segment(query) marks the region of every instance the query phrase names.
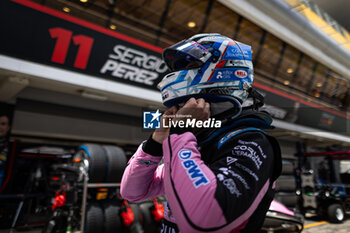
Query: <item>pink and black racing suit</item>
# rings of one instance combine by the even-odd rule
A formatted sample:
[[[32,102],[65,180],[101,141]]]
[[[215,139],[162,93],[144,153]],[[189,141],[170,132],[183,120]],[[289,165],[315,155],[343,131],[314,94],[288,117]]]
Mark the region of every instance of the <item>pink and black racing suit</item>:
[[[223,131],[219,136],[199,148],[196,136],[191,132],[183,132],[183,130],[172,130],[170,136],[164,141],[162,145],[156,142],[151,138],[143,143],[129,161],[123,176],[120,190],[122,197],[132,202],[138,202],[165,194],[168,202],[164,212],[163,232],[197,233],[202,232],[259,232],[265,216],[274,195],[273,182],[280,175],[281,165],[280,149],[276,140],[257,128],[248,128],[242,124],[240,127]],[[158,165],[163,156],[164,164]]]

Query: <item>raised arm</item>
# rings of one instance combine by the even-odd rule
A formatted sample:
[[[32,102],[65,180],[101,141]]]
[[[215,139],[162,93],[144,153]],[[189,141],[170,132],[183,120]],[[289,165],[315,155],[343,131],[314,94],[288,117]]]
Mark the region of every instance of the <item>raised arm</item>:
[[[161,128],[155,130],[149,139],[141,144],[138,149],[129,161],[122,178],[120,193],[122,197],[130,201],[137,202],[155,197],[164,194],[163,179],[164,174],[163,165],[157,166],[163,157],[162,144],[163,140],[167,138],[169,134],[169,128]],[[174,107],[167,110],[163,115],[171,115],[175,113],[177,109]]]
[[[163,169],[163,165],[158,166],[158,165],[162,158],[161,154],[156,155],[152,155],[146,152],[148,147],[153,147],[152,144],[157,143],[150,139],[149,140],[140,145],[138,149],[129,161],[127,166],[124,172],[121,183],[120,193],[123,198],[133,202],[139,202],[144,200],[153,198],[159,195],[164,195],[163,184],[163,177],[164,173]]]

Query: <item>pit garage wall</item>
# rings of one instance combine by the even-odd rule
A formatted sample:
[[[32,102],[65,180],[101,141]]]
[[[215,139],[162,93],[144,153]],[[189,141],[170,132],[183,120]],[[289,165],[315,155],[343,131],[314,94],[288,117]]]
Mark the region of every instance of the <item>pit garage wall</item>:
[[[27,88],[17,96],[16,107],[13,122],[12,134],[17,136],[42,137],[66,140],[77,140],[81,142],[90,142],[129,144],[137,144],[149,137],[151,131],[142,129],[142,113],[145,109],[141,107],[106,101],[101,101],[83,98],[78,96],[34,88]]]
[[[333,132],[337,134],[346,135],[346,136],[350,135],[350,116],[348,116],[344,113],[340,112],[308,102],[301,98],[287,94],[264,85],[257,83],[254,85],[265,98],[265,105],[263,109],[270,113],[275,119],[282,120],[286,122],[309,127],[316,130],[319,129],[325,131]]]
[[[97,79],[124,85],[125,92],[134,87],[155,92],[156,85],[167,71],[160,55],[162,49],[73,17],[26,0],[5,0],[0,2],[0,30],[7,35],[0,37],[0,55],[20,59],[25,65],[27,61],[65,71],[67,83],[77,81],[71,80],[79,76],[80,81],[91,76]],[[142,109],[135,107],[132,115],[128,111],[120,113],[112,110],[130,106],[110,102],[105,104],[89,102],[84,104],[73,101],[82,102],[86,101],[79,98],[49,91],[45,94],[37,94],[33,101],[34,92],[41,92],[27,88],[18,96],[13,129],[13,133],[36,136],[48,136],[86,140],[109,141],[117,140],[138,143],[148,134],[139,129],[142,125]],[[350,135],[349,124],[349,117],[342,113],[321,107],[263,85],[256,82],[255,86],[266,96],[266,109],[277,119],[318,129],[327,130],[341,134]],[[79,85],[91,87],[91,83],[82,81]],[[100,85],[99,91],[109,92]],[[95,106],[102,106],[106,108],[96,110]],[[50,78],[54,81],[56,75],[52,74]],[[145,103],[150,96],[144,95]],[[128,98],[133,102],[132,93]],[[56,99],[63,99],[58,104]],[[26,73],[23,66],[21,72]]]

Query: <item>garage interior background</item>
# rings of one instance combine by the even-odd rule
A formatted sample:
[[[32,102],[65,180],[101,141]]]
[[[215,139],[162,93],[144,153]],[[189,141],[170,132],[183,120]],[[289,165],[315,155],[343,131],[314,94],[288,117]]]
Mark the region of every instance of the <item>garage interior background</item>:
[[[349,148],[350,142],[349,118],[350,100],[349,90],[350,44],[343,41],[349,41],[349,33],[311,2],[294,0],[261,2],[246,1],[154,0],[139,1],[135,0],[72,1],[62,0],[7,0],[0,3],[0,29],[7,35],[0,38],[0,101],[13,107],[12,138],[31,142],[76,145],[86,142],[94,142],[119,145],[132,151],[151,132],[142,129],[142,112],[147,109],[164,109],[161,105],[161,97],[156,85],[167,71],[160,59],[162,48],[197,33],[206,32],[217,32],[252,46],[255,71],[255,85],[266,97],[265,109],[273,115],[277,129],[273,133],[280,141],[284,157],[294,157],[297,140],[305,141],[310,151],[327,148],[331,144],[343,149]]]

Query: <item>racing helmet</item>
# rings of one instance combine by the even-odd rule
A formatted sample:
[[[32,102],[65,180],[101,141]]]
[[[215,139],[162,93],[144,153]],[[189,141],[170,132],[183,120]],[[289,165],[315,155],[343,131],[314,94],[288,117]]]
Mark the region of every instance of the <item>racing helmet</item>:
[[[163,104],[167,107],[171,107],[185,102],[192,97],[199,98],[204,98],[206,102],[212,103],[228,101],[232,102],[240,108],[242,103],[246,100],[253,83],[254,78],[251,51],[251,46],[235,41],[225,36],[215,33],[208,33],[204,34],[197,34],[188,39],[183,40],[165,49],[162,54],[163,58],[171,73],[167,74],[158,85],[162,95]]]

